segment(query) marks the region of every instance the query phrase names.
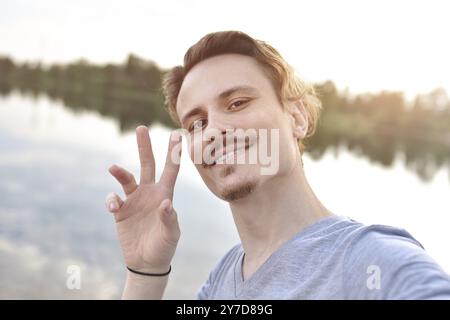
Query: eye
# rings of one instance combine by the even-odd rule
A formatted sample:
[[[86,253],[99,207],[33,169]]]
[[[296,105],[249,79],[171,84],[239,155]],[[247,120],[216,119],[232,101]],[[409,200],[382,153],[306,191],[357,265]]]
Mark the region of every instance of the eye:
[[[247,100],[238,100],[234,102],[228,107],[228,110],[233,110],[238,109],[244,105],[249,101]]]
[[[201,119],[198,119],[194,121],[193,122],[190,127],[189,130],[189,131],[202,129],[204,125],[204,123],[205,121]]]

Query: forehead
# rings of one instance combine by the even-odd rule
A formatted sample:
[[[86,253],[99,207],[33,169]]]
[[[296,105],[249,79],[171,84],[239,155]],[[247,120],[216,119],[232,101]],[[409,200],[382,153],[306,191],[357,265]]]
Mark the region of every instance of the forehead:
[[[199,105],[207,103],[215,99],[223,91],[236,86],[248,86],[256,88],[259,92],[265,92],[272,90],[270,80],[264,72],[262,67],[254,58],[237,54],[225,54],[206,59],[191,69],[186,76],[180,89],[177,101],[177,112],[179,116],[187,110]]]

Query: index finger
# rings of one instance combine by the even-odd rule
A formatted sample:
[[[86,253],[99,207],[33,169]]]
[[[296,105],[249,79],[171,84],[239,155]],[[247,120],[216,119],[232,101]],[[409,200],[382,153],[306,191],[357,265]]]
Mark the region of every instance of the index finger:
[[[170,137],[169,145],[167,154],[165,166],[160,179],[160,182],[173,191],[173,190],[179,170],[180,165],[181,151],[181,141],[182,135],[177,131],[173,131]]]
[[[140,184],[154,183],[155,177],[155,161],[152,149],[150,137],[148,128],[145,126],[138,126],[136,129],[136,134],[140,161],[141,165]]]

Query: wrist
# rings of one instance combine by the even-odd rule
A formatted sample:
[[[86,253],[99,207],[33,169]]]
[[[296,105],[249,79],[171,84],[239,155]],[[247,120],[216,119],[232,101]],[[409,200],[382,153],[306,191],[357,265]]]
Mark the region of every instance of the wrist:
[[[127,273],[126,282],[134,286],[144,286],[151,285],[159,283],[166,283],[168,280],[169,276],[154,277],[148,276],[139,275],[127,270]]]
[[[165,269],[168,271],[160,272],[154,272],[154,270],[151,272],[146,271],[148,270],[142,271],[133,269],[127,266],[127,270],[132,273],[135,274],[143,276],[158,277],[168,276],[170,274],[172,267],[171,269],[171,265],[170,264],[168,269]]]
[[[166,281],[170,274],[169,269],[171,272],[171,265],[166,266],[157,267],[137,268],[133,268],[126,265],[127,273],[127,281],[131,281],[133,283],[144,283],[144,284],[148,283]],[[159,276],[151,276],[150,274],[161,275]],[[148,273],[150,275],[144,275]]]

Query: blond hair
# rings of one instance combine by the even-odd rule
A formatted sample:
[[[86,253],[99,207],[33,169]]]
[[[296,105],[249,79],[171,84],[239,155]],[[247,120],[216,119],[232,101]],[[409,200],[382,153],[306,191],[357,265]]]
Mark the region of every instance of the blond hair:
[[[308,127],[305,139],[313,135],[317,125],[321,107],[321,103],[317,96],[313,86],[306,83],[296,76],[292,67],[285,61],[277,50],[267,43],[263,41],[254,39],[243,32],[235,31],[223,31],[208,34],[201,38],[198,42],[188,49],[184,57],[184,65],[174,67],[164,76],[163,85],[163,90],[165,98],[165,105],[172,119],[178,124],[181,124],[176,111],[176,104],[179,92],[184,79],[187,74],[195,65],[208,58],[223,54],[240,54],[252,57],[257,60],[271,81],[274,87],[279,99],[283,106],[290,101],[302,100],[308,119]],[[303,153],[305,147],[303,141],[299,139],[299,144],[300,152]]]

